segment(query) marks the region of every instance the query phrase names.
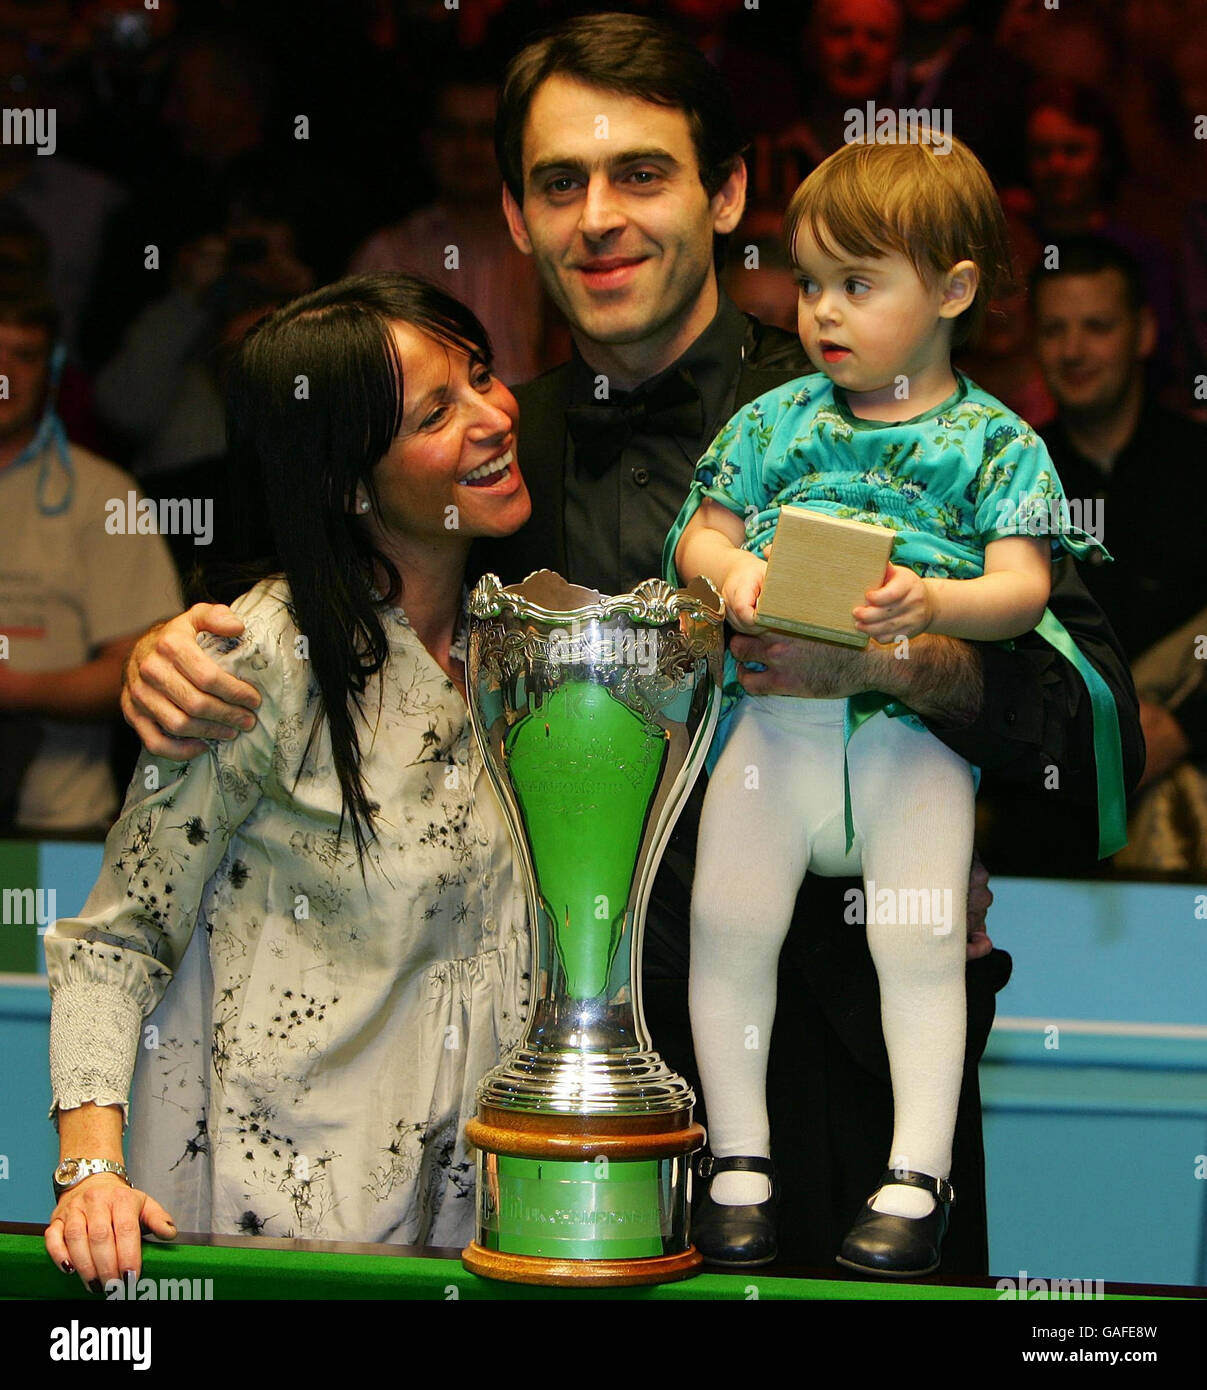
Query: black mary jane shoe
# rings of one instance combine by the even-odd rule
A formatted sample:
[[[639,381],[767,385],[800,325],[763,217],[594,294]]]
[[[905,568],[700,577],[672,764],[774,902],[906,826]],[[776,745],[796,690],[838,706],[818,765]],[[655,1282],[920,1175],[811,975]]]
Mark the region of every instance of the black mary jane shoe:
[[[756,1267],[772,1262],[778,1255],[776,1224],[778,1193],[774,1167],[770,1159],[750,1156],[716,1157],[704,1154],[697,1163],[697,1187],[692,1209],[691,1236],[694,1245],[709,1263],[740,1268]],[[710,1193],[711,1180],[715,1175],[727,1171],[761,1172],[771,1180],[771,1195],[761,1203],[730,1205],[713,1202]]]
[[[911,1171],[899,1172],[885,1171],[878,1187],[868,1200],[843,1242],[837,1263],[863,1273],[900,1278],[930,1274],[939,1267],[941,1243],[948,1227],[949,1209],[955,1199],[953,1189],[947,1180]],[[930,1192],[937,1199],[933,1211],[922,1217],[911,1218],[873,1210],[872,1203],[882,1188],[891,1184],[914,1187]]]

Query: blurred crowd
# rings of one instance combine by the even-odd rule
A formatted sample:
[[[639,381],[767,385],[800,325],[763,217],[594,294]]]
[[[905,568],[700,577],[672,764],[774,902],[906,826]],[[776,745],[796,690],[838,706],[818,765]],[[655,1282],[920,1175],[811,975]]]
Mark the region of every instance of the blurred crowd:
[[[1116,562],[1086,576],[1136,667],[1150,752],[1130,868],[1207,871],[1205,652],[1187,660],[1188,637],[1207,632],[1207,585],[1201,575],[1193,498],[1207,438],[1207,24],[1201,0],[1061,0],[684,0],[654,5],[579,5],[562,0],[256,0],[157,0],[0,0],[0,106],[54,112],[53,139],[0,143],[0,348],[8,324],[34,331],[66,439],[127,471],[147,498],[213,497],[216,526],[204,558],[245,559],[265,537],[246,480],[226,477],[221,384],[224,359],[256,318],[307,289],[355,270],[418,270],[475,308],[491,334],[501,377],[522,382],[566,357],[569,335],[504,229],[492,137],[496,82],[506,60],[533,32],[578,10],[649,9],[681,24],[729,79],[748,129],[751,184],[747,216],[732,239],[723,284],[739,307],[794,330],[797,290],[779,232],[783,210],[798,181],[845,140],[853,109],[927,109],[974,149],[995,179],[1013,232],[1014,280],[958,366],[1044,433],[1070,497],[1101,503],[1102,537]],[[987,863],[1004,871],[1090,872],[1094,855],[1063,826],[1036,831],[1031,812],[988,786],[982,809]],[[0,397],[0,469],[31,443],[34,420]],[[194,536],[167,537],[182,573],[199,557]],[[0,539],[19,522],[0,515]],[[1161,659],[1161,639],[1182,633]],[[1025,810],[1026,843],[1014,833]]]

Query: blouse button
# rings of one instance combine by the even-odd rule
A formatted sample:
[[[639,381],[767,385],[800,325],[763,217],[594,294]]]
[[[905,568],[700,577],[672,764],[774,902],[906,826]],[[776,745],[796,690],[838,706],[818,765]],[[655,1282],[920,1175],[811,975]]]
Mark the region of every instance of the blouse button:
[[[643,488],[647,486],[650,480],[650,471],[644,467],[637,467],[632,470],[633,479],[636,485]]]
[[[488,932],[493,932],[496,928],[497,923],[493,916],[488,915],[483,920],[483,927]]]

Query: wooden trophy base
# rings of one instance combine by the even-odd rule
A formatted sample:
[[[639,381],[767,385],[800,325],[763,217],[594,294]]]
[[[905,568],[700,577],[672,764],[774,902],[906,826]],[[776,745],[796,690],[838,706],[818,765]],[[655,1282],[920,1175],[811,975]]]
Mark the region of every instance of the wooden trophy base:
[[[544,1257],[505,1254],[484,1248],[474,1241],[462,1251],[462,1262],[470,1272],[497,1280],[538,1285],[588,1288],[650,1285],[684,1279],[694,1274],[702,1262],[702,1256],[691,1245],[681,1254],[625,1260],[567,1260]]]
[[[687,1240],[687,1157],[704,1142],[704,1129],[692,1121],[690,1109],[669,1115],[587,1116],[524,1113],[480,1105],[478,1117],[467,1125],[467,1136],[478,1150],[478,1237],[462,1252],[463,1265],[473,1273],[508,1282],[574,1287],[633,1286],[688,1278],[703,1261]]]

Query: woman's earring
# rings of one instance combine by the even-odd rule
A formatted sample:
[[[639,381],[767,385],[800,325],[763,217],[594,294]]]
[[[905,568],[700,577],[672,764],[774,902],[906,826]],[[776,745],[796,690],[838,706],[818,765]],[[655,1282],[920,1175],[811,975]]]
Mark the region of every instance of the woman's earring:
[[[367,499],[361,499],[359,506],[360,513],[367,513],[370,509],[370,501]]]

